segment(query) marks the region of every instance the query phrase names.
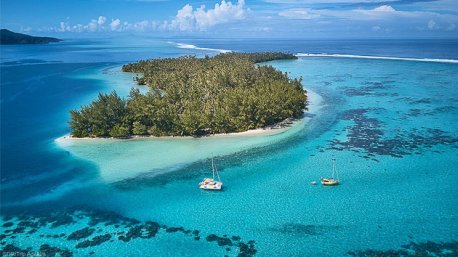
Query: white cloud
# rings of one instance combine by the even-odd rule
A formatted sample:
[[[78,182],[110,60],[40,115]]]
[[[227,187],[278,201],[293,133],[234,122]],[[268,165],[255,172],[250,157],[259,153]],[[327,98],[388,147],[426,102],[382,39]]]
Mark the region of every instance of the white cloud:
[[[204,31],[216,25],[230,22],[236,20],[240,20],[245,18],[246,9],[244,0],[238,0],[237,4],[233,4],[224,0],[222,0],[220,4],[215,4],[214,8],[206,10],[205,4],[195,9],[189,4],[185,5],[182,9],[178,10],[177,14],[173,20],[164,22],[162,27],[169,30],[190,31]]]
[[[90,32],[94,32],[96,31],[98,27],[98,23],[97,20],[93,19],[92,19],[87,26],[87,28]]]
[[[396,10],[392,7],[388,5],[384,5],[371,9],[363,9],[343,10],[321,9],[299,8],[289,9],[281,11],[277,14],[280,16],[293,19],[330,19],[328,18],[334,19],[336,18],[344,20],[371,20],[384,19],[392,17],[398,15],[398,16],[404,14],[404,12],[400,12]]]
[[[78,25],[74,25],[72,28],[72,31],[77,32],[83,32],[84,30],[84,26],[80,24],[76,24]]]
[[[106,22],[107,18],[104,16],[100,16],[96,19],[93,19],[88,23],[84,25],[80,24],[71,25],[69,21],[63,21],[59,23],[59,27],[55,27],[47,28],[48,31],[63,32],[103,32],[110,31],[115,32],[132,31],[141,32],[155,29],[157,26],[155,22],[151,22],[147,20],[145,20],[136,23],[122,22],[119,18],[111,19],[111,22]]]
[[[131,23],[127,21],[122,22],[117,18],[111,19],[110,23],[105,16],[100,16],[96,19],[92,19],[85,25],[82,24],[70,25],[69,20],[60,22],[59,27],[49,28],[50,31],[67,32],[90,32],[111,31],[115,32],[132,31],[140,32],[157,30],[198,31],[204,31],[216,25],[244,19],[246,13],[249,9],[245,8],[245,0],[239,0],[234,4],[229,1],[223,0],[219,3],[216,3],[213,8],[208,9],[203,5],[195,9],[189,4],[185,5],[182,9],[178,10],[176,16],[171,20],[161,21],[163,22],[143,20],[135,23]]]
[[[107,18],[103,16],[99,16],[98,21],[99,22],[97,22],[99,26],[101,26],[105,23],[106,19]]]
[[[329,9],[295,8],[283,9],[284,6],[291,7],[295,5],[272,5],[274,10],[270,9],[266,11],[251,12],[245,5],[245,0],[212,0],[218,3],[210,7],[187,4],[177,11],[176,15],[167,20],[158,20],[122,21],[115,17],[98,16],[86,23],[70,24],[70,18],[65,19],[53,28],[47,28],[48,31],[63,32],[127,32],[179,31],[194,32],[206,31],[218,25],[244,20],[242,25],[228,28],[222,26],[212,29],[217,33],[229,30],[247,33],[251,31],[275,31],[290,25],[299,26],[302,20],[315,25],[307,27],[310,31],[320,32],[341,29],[344,25],[350,30],[354,31],[363,29],[369,31],[380,33],[385,32],[388,28],[392,28],[396,31],[404,31],[415,28],[419,31],[455,31],[458,24],[458,15],[450,12],[446,13],[416,9],[403,10],[401,5],[401,10],[396,9],[384,0],[358,0],[358,2],[365,2],[380,3],[379,6],[368,9]],[[291,1],[270,0],[276,2],[308,3],[320,0]],[[321,2],[351,2],[357,0],[324,0]],[[437,0],[441,2],[450,0]]]
[[[291,9],[279,12],[278,15],[283,17],[295,19],[310,19],[319,18],[320,16],[321,15],[311,12],[311,9],[305,8],[298,8],[296,9]]]
[[[373,11],[378,12],[395,12],[396,10],[392,7],[388,5],[383,5],[378,7],[377,7],[373,9]]]
[[[102,31],[105,30],[104,26],[103,26],[106,20],[106,17],[102,16],[100,16],[96,19],[93,19],[86,25],[82,27],[84,31],[85,30],[86,30],[90,32]]]
[[[332,30],[332,27],[342,27],[344,23],[349,28],[355,31],[366,28],[370,31],[379,33],[384,32],[391,33],[393,29],[399,33],[399,31],[454,31],[458,22],[458,15],[447,13],[440,13],[429,11],[409,11],[397,10],[389,5],[382,5],[371,9],[353,9],[347,10],[325,9],[319,9],[301,8],[281,10],[277,14],[282,17],[292,19],[308,19],[316,25],[310,27],[316,27],[321,29],[321,31]]]
[[[71,28],[68,21],[64,22],[65,21],[61,21],[60,24],[59,28],[56,30],[61,32],[70,31],[71,29]]]
[[[121,23],[120,19],[112,19],[111,23],[109,25],[112,31],[118,31],[119,27]]]
[[[144,31],[148,28],[150,24],[149,21],[145,20],[138,22],[134,24],[134,30],[137,31]]]
[[[392,7],[388,5],[383,5],[370,10],[362,9],[358,9],[350,11],[352,12],[350,16],[352,19],[359,20],[384,19],[390,18],[397,15],[398,16],[402,16],[403,14],[404,13],[396,10]]]
[[[148,20],[144,20],[139,22],[134,23],[130,23],[126,21],[122,23],[122,24],[117,31],[128,31],[143,32],[149,29],[153,30],[151,29],[154,27],[150,26],[150,22]]]
[[[409,20],[422,19],[427,19],[427,21],[433,18],[438,19],[446,19],[450,20],[449,23],[453,23],[452,21],[457,19],[457,16],[431,12],[417,11],[399,11],[388,5],[382,5],[372,9],[334,10],[330,9],[310,9],[306,8],[296,9],[289,9],[278,12],[278,16],[299,18],[302,14],[303,19],[317,18],[324,19],[333,19],[337,18],[343,20],[363,21],[370,20],[392,20],[400,18],[404,18]]]
[[[182,9],[178,10],[177,14],[174,20],[172,20],[170,25],[168,26],[172,29],[177,29],[182,31],[191,30],[196,26],[196,22],[195,17],[193,14],[193,8],[191,5],[187,4]]]

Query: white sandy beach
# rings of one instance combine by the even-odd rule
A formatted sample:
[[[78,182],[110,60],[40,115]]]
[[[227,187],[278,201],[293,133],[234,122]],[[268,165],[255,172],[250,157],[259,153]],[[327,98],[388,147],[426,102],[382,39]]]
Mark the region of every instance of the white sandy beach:
[[[72,138],[68,136],[61,137],[55,140],[56,145],[78,158],[92,163],[98,167],[100,178],[108,183],[114,182],[129,178],[146,175],[150,177],[183,168],[192,163],[214,157],[224,156],[251,149],[270,145],[280,142],[302,130],[312,118],[305,117],[295,121],[289,126],[281,128],[257,129],[239,133],[221,134],[203,137],[141,137],[129,139],[97,138]],[[312,91],[308,91],[309,103],[307,114],[317,114],[322,106],[322,97]]]

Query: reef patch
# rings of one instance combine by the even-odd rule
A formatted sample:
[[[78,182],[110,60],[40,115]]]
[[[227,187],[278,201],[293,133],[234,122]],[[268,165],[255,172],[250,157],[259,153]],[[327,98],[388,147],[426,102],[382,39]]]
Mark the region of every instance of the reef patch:
[[[358,153],[362,153],[361,157],[378,161],[374,156],[377,155],[386,155],[398,158],[408,155],[414,154],[423,149],[429,149],[436,145],[445,145],[458,143],[458,138],[447,134],[446,132],[436,128],[426,128],[420,129],[414,128],[408,131],[397,129],[395,136],[387,139],[383,130],[383,122],[376,118],[372,118],[368,114],[373,111],[377,112],[384,109],[378,108],[367,108],[365,109],[354,109],[343,112],[341,119],[352,121],[353,125],[348,126],[343,130],[347,131],[347,141],[335,139],[329,141],[329,145],[325,150],[335,150],[339,151],[346,150],[350,150]]]
[[[379,250],[369,249],[365,250],[351,251],[347,253],[347,256],[358,257],[371,257],[375,256],[382,257],[393,257],[416,256],[439,256],[444,257],[448,256],[452,257],[454,256],[458,256],[458,242],[454,241],[445,243],[439,242],[440,243],[428,241],[427,242],[419,243],[411,242],[405,245],[402,245],[400,249]]]
[[[90,249],[89,255],[99,256],[98,247],[103,244],[119,243],[123,244],[135,240],[147,240],[159,235],[164,236],[170,233],[180,233],[194,241],[199,241],[203,235],[206,240],[201,242],[215,243],[225,252],[238,253],[238,256],[252,256],[257,252],[254,241],[243,242],[240,237],[235,235],[230,237],[226,235],[220,236],[214,234],[202,235],[199,230],[187,229],[181,226],[175,227],[164,225],[154,221],[142,221],[122,216],[112,211],[103,211],[82,207],[78,207],[44,214],[23,214],[2,219],[2,228],[6,228],[0,236],[1,256],[28,256],[39,253],[43,256],[80,256],[88,254],[81,249]],[[62,230],[70,225],[76,229],[66,235]],[[24,246],[25,241],[28,245]]]

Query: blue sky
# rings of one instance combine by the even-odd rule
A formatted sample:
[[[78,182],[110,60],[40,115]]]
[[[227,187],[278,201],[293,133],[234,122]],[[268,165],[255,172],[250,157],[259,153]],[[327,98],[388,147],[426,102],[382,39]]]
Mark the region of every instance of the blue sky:
[[[1,27],[21,32],[42,35],[60,35],[60,37],[140,34],[165,37],[169,36],[218,37],[326,38],[458,38],[458,0],[301,0],[234,0],[230,1],[212,0],[208,1],[172,0],[82,0],[75,1],[64,0],[1,0]]]

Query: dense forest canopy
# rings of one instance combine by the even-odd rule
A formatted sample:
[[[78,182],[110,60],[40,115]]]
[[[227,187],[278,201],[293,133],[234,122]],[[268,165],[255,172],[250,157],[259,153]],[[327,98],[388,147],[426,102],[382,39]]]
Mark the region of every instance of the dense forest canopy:
[[[191,56],[141,61],[123,66],[123,71],[143,74],[143,77],[136,77],[138,84],[147,85],[150,90],[144,95],[137,89],[132,89],[127,99],[123,99],[114,92],[110,94],[99,94],[98,99],[78,110],[71,111],[70,126],[74,137],[126,137],[134,135],[146,135],[163,136],[167,135],[186,136],[184,135],[197,136],[220,133],[239,132],[275,124],[288,118],[298,118],[302,116],[306,106],[307,95],[301,84],[301,79],[290,79],[287,75],[270,66],[257,66],[256,63],[283,59],[297,59],[294,55],[282,53],[224,53],[212,57],[198,58]]]

